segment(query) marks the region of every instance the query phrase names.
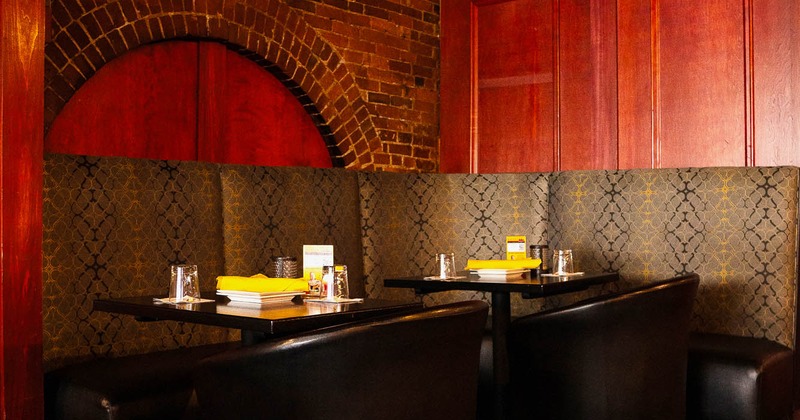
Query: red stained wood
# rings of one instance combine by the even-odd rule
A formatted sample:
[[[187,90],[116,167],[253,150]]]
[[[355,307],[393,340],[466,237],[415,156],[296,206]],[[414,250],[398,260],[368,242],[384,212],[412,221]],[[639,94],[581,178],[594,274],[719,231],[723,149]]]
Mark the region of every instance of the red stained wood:
[[[655,99],[652,61],[654,57],[654,34],[652,30],[650,0],[632,0],[619,2],[618,15],[618,90],[617,94],[618,106],[618,165],[620,169],[654,167],[653,146],[657,135],[652,111]]]
[[[278,79],[251,61],[225,48],[222,44],[204,42],[200,44],[201,51],[200,58],[201,90],[203,99],[200,104],[201,125],[206,132],[201,137],[200,160],[251,165],[331,167],[332,162],[321,135],[308,114],[299,102]]]
[[[174,41],[149,45],[130,52],[104,66],[78,90],[53,123],[45,142],[46,152],[161,159],[196,160],[230,163],[276,166],[280,165],[330,167],[332,162],[325,143],[311,118],[291,92],[272,75],[251,61],[215,42]]]
[[[800,166],[800,126],[798,115],[800,111],[800,74],[796,67],[800,59],[800,42],[794,37],[800,27],[800,3],[794,0],[762,0],[753,2],[753,19],[755,23],[753,31],[754,65],[755,82],[754,86],[755,164],[759,166],[784,165]]]
[[[44,79],[44,8],[42,3],[16,0],[0,1],[0,146],[0,155],[3,171],[0,199],[2,206],[1,232],[2,268],[0,275],[0,342],[2,349],[0,360],[0,372],[2,379],[0,386],[0,417],[11,419],[35,419],[43,417],[42,402],[42,261],[41,257],[42,245],[42,143]]]
[[[663,3],[658,11],[660,24],[659,46],[660,109],[661,124],[660,135],[661,167],[712,166],[745,166],[745,98],[743,8],[742,3],[725,0],[711,0],[703,2],[703,7],[698,9],[696,0],[669,1],[669,8]]]
[[[176,41],[150,45],[129,52],[106,64],[75,93],[55,120],[45,140],[46,152],[161,159],[196,160],[197,116],[197,42]]]
[[[614,3],[580,0],[560,0],[559,5],[558,47],[559,95],[560,146],[558,167],[562,170],[587,169],[598,169],[616,167],[617,145],[615,140],[617,136],[616,77],[616,9]]]
[[[467,152],[472,151],[473,172],[563,169],[605,169],[651,167],[797,165],[800,160],[800,109],[797,98],[800,91],[800,73],[791,65],[799,60],[800,6],[789,0],[744,1],[712,0],[706,2],[630,0],[615,3],[596,0],[474,0],[477,19],[464,17],[457,23],[453,7],[464,9],[464,1],[449,0],[442,3],[442,82],[441,87],[442,171],[451,160],[461,161]],[[552,101],[544,102],[549,93],[524,84],[500,83],[518,79],[524,67],[549,60],[554,68]],[[464,66],[457,83],[448,80],[453,58],[472,57],[480,77],[467,87]],[[541,155],[526,155],[527,150],[542,148],[542,137],[553,138],[552,162],[540,162]],[[445,45],[451,27],[463,34],[470,33],[477,42]],[[553,107],[553,126],[542,125],[544,109]],[[558,23],[545,28],[541,23],[551,17]],[[528,7],[515,10],[515,4],[525,3]],[[474,136],[450,135],[468,131]],[[466,108],[477,99],[477,109]],[[549,37],[555,44],[539,43]]]
[[[553,169],[553,157],[554,138],[553,125],[554,115],[551,5],[549,1],[533,0],[517,0],[478,7],[478,132],[479,172],[503,172],[548,171]]]
[[[451,173],[470,173],[473,165],[478,163],[474,159],[477,152],[473,153],[475,146],[475,134],[473,130],[473,92],[476,88],[474,80],[476,76],[473,69],[472,30],[472,13],[473,7],[470,0],[441,0],[441,23],[440,52],[441,56],[440,105],[440,172]]]

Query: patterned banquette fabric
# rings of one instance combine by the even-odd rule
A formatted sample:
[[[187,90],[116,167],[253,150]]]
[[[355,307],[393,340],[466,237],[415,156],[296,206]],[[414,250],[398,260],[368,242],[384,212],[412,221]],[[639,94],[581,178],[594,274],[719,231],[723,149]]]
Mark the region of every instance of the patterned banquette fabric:
[[[265,272],[272,255],[296,255],[302,268],[302,244],[333,244],[336,262],[347,264],[353,295],[364,296],[357,173],[340,169],[241,166],[207,163],[61,155],[48,155],[45,162],[43,272],[44,280],[43,301],[44,361],[47,370],[89,358],[119,356],[238,339],[238,331],[174,322],[137,322],[130,316],[91,311],[94,298],[167,294],[170,264],[197,263],[203,292],[213,293],[216,275],[250,275]]]
[[[510,235],[527,235],[528,243],[540,243],[546,239],[548,175],[543,173],[479,175],[465,174],[425,174],[359,173],[359,179],[362,208],[362,233],[364,244],[364,267],[367,274],[366,287],[369,296],[393,299],[413,299],[414,295],[412,290],[383,288],[383,278],[424,275],[432,275],[435,271],[435,254],[443,252],[454,252],[458,269],[465,267],[468,259],[492,259],[505,258],[505,236]],[[478,299],[490,301],[492,293],[484,292],[452,291],[419,296],[427,306],[459,300]],[[522,300],[518,294],[512,294],[512,310],[515,315],[531,312],[540,308],[543,302],[536,300]]]
[[[228,330],[187,323],[169,322],[136,322],[133,317],[92,311],[92,301],[97,298],[167,294],[170,264],[197,263],[202,290],[214,290],[213,278],[223,273],[221,194],[217,165],[202,163],[59,155],[48,155],[45,160],[43,214],[43,340],[45,369],[49,369],[84,359],[140,353],[228,340]]]
[[[302,256],[304,244],[332,244],[334,248],[334,259],[336,264],[345,264],[352,284],[351,295],[364,297],[362,255],[357,172],[340,169],[328,169],[221,165],[223,199],[225,270],[228,274],[266,273],[271,256],[288,255],[298,257],[298,272],[303,266]]]
[[[554,247],[573,248],[578,268],[591,271],[619,271],[623,280],[620,287],[692,272],[699,274],[701,280],[692,318],[692,330],[768,339],[791,348],[795,347],[795,324],[797,284],[798,167],[763,167],[758,168],[720,168],[560,172],[552,174],[550,181],[549,220],[550,241]]]
[[[412,291],[382,288],[382,278],[434,273],[434,254],[455,251],[457,264],[464,264],[467,258],[504,258],[504,236],[527,234],[528,243],[546,243],[553,248],[570,248],[574,250],[577,271],[619,271],[622,281],[577,293],[528,302],[512,295],[512,316],[518,316],[544,308],[564,305],[590,296],[646,282],[694,272],[700,275],[701,283],[692,321],[693,330],[763,338],[794,348],[797,283],[798,167],[776,167],[768,168],[724,168],[554,172],[547,174],[443,175],[370,173],[360,174],[367,293],[371,296],[412,298]],[[469,298],[491,299],[488,293],[454,292],[422,295],[427,305]]]
[[[527,300],[512,294],[512,316],[518,316],[628,286],[690,272],[699,273],[701,282],[692,322],[694,330],[766,338],[794,349],[797,281],[798,168],[715,168],[500,174],[406,174],[284,167],[275,168],[119,158],[49,155],[45,160],[43,271],[44,360],[47,369],[83,359],[131,354],[236,339],[236,332],[191,324],[168,322],[138,323],[130,317],[90,311],[95,298],[166,293],[170,263],[198,263],[203,290],[210,291],[218,274],[246,275],[264,271],[271,255],[301,255],[303,243],[334,244],[337,262],[347,264],[355,294],[372,298],[421,299],[427,306],[465,299],[491,300],[490,294],[479,292],[446,292],[415,296],[411,290],[383,288],[383,278],[434,273],[436,252],[455,252],[458,266],[470,259],[504,258],[506,235],[526,235],[529,242],[573,249],[579,271],[619,271],[623,281],[567,296]]]

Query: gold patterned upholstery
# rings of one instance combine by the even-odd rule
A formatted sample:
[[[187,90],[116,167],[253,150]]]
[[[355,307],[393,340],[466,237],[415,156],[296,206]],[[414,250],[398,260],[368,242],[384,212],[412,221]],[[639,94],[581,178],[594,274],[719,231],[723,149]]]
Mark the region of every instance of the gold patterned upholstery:
[[[504,238],[508,235],[526,234],[530,243],[547,242],[551,248],[573,248],[577,269],[585,271],[619,271],[623,281],[584,292],[526,302],[512,295],[514,317],[544,308],[561,306],[592,295],[696,271],[702,279],[692,321],[693,330],[767,338],[794,349],[797,279],[798,167],[769,168],[720,168],[557,172],[548,174],[498,174],[492,175],[359,173],[368,295],[412,299],[412,290],[382,288],[382,278],[434,273],[434,255],[439,252],[454,251],[459,265],[469,258],[504,258]],[[420,296],[429,305],[464,299],[491,299],[485,292],[447,292]]]
[[[403,276],[430,275],[435,272],[435,254],[442,252],[454,252],[457,266],[464,268],[468,259],[490,259],[505,258],[505,235],[527,235],[529,243],[539,243],[546,238],[548,175],[541,173],[484,175],[457,174],[425,174],[359,173],[359,179],[362,207],[362,230],[365,252],[364,265],[367,276],[367,292],[369,296],[396,299],[410,299],[415,296],[411,290],[383,288],[383,278]],[[436,305],[454,301],[479,299],[490,301],[490,293],[454,291],[421,295],[425,305]],[[512,309],[515,315],[531,312],[540,308],[542,302],[538,300],[522,300],[517,293],[512,296]]]
[[[765,338],[794,348],[797,281],[798,168],[715,168],[500,174],[433,174],[361,173],[339,169],[246,166],[117,158],[52,155],[45,158],[44,213],[44,356],[46,369],[85,358],[131,354],[225,340],[236,336],[227,330],[173,322],[140,323],[127,316],[91,312],[92,300],[100,297],[166,293],[169,264],[189,262],[199,264],[203,289],[209,291],[217,274],[246,275],[264,271],[271,255],[302,255],[302,244],[334,244],[337,263],[347,263],[354,295],[395,299],[420,299],[429,306],[460,300],[491,300],[488,292],[436,292],[418,297],[411,290],[383,288],[383,278],[434,273],[435,253],[454,252],[460,267],[469,259],[504,258],[506,235],[526,235],[529,242],[574,249],[577,270],[621,272],[621,283],[540,301],[511,296],[514,317],[573,302],[587,296],[651,280],[695,272],[702,278],[692,320],[693,330]]]
[[[692,272],[699,274],[701,281],[692,321],[692,328],[697,331],[763,338],[794,348],[797,280],[798,168],[792,167],[758,168],[722,168],[557,172],[551,176],[549,206],[551,242],[554,247],[573,248],[579,269],[591,271],[619,271],[625,285]]]
[[[288,255],[298,257],[298,271],[302,266],[302,248],[303,244],[334,245],[334,259],[337,264],[346,264],[351,285],[351,295],[364,297],[362,251],[359,228],[360,224],[357,177],[356,172],[341,169],[288,167],[272,167],[221,165],[221,178],[223,193],[223,204],[225,255],[225,272],[232,275],[249,275],[266,272],[266,268],[271,256]]]
[[[49,370],[71,362],[89,358],[132,354],[228,340],[228,330],[176,322],[137,322],[132,317],[92,311],[92,301],[97,298],[166,294],[168,290],[170,264],[193,263],[199,265],[201,290],[214,290],[214,278],[223,271],[221,212],[219,208],[221,195],[217,165],[200,163],[58,155],[48,155],[45,160],[43,216],[43,330],[45,368]]]

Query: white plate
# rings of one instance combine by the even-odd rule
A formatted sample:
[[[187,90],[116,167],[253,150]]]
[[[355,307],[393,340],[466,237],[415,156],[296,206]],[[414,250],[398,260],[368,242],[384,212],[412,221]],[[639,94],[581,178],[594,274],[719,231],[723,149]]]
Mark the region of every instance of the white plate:
[[[471,272],[481,277],[503,278],[516,277],[520,276],[525,273],[530,271],[528,269],[479,269],[473,270]]]
[[[296,296],[305,294],[306,293],[301,291],[283,292],[252,292],[242,291],[222,290],[218,290],[216,294],[228,297],[231,301],[251,303],[262,303],[284,301],[292,300]]]

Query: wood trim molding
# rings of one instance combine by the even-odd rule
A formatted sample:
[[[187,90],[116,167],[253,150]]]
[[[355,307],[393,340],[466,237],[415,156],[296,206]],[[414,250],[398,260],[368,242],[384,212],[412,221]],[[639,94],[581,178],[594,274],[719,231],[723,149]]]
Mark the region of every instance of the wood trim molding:
[[[470,173],[476,174],[479,173],[479,144],[480,140],[478,127],[479,121],[478,115],[479,103],[478,62],[478,9],[475,2],[471,2],[469,6],[470,8],[470,53],[469,57],[470,61],[470,112],[469,165]]]
[[[560,115],[561,105],[560,80],[561,76],[560,53],[560,0],[553,0],[553,72],[553,89],[554,93],[553,102],[554,111],[553,150],[553,171],[561,171],[561,120]]]
[[[745,147],[744,166],[752,167],[755,166],[755,111],[756,107],[755,100],[755,64],[754,55],[753,4],[753,0],[743,0],[743,21],[744,87],[744,136]]]
[[[652,88],[651,97],[652,120],[651,151],[651,168],[661,168],[661,114],[660,89],[660,0],[651,0],[651,74],[652,78],[651,83]]]

